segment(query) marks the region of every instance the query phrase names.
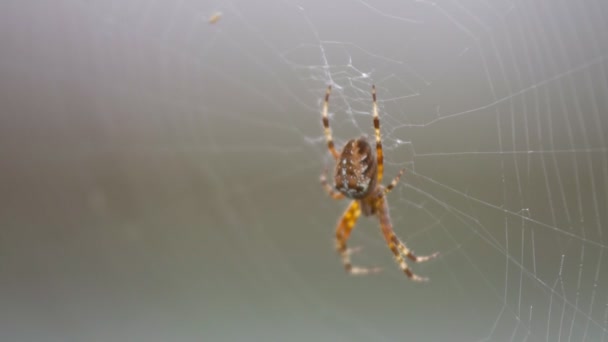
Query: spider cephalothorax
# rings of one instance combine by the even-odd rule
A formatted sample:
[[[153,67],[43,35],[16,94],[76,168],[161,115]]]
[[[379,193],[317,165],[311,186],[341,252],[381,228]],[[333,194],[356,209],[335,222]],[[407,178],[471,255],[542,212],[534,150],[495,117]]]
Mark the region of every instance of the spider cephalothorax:
[[[405,257],[415,262],[423,262],[436,257],[438,253],[427,256],[417,256],[405,246],[394,233],[390,218],[386,196],[397,184],[404,170],[400,172],[386,188],[382,185],[383,171],[383,154],[375,87],[372,87],[373,113],[373,120],[376,144],[376,155],[365,137],[348,141],[339,153],[335,148],[328,119],[328,104],[331,91],[331,85],[326,91],[322,115],[322,120],[328,148],[336,163],[334,178],[334,187],[330,186],[327,181],[325,171],[321,176],[321,184],[332,198],[337,199],[349,198],[353,199],[338,223],[336,231],[336,247],[341,256],[346,271],[352,274],[366,274],[379,271],[379,268],[371,268],[354,267],[350,261],[350,253],[346,243],[362,211],[365,216],[377,215],[387,244],[403,272],[411,279],[417,281],[424,281],[428,279],[416,275],[411,271],[405,261]]]

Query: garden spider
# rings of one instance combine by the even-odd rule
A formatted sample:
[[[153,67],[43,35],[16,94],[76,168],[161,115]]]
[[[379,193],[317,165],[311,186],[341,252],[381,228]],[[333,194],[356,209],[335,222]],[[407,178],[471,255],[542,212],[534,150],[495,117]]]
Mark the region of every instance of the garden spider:
[[[339,221],[336,230],[336,249],[340,253],[345,270],[350,274],[359,275],[379,272],[380,268],[366,268],[353,266],[349,258],[353,251],[347,248],[347,241],[361,213],[366,216],[377,215],[387,244],[403,272],[411,279],[415,281],[428,281],[427,277],[420,277],[412,272],[405,261],[404,256],[415,262],[423,262],[438,257],[438,252],[428,256],[417,256],[402,243],[393,231],[386,196],[396,185],[404,172],[403,168],[387,187],[382,186],[383,170],[383,154],[375,86],[372,86],[373,114],[373,120],[376,144],[376,159],[370,144],[365,137],[349,140],[339,153],[335,148],[329,123],[328,114],[328,105],[331,89],[331,84],[326,91],[322,114],[322,120],[328,148],[336,163],[334,177],[334,187],[330,186],[326,178],[327,169],[322,173],[320,180],[323,187],[332,198],[338,200],[347,197],[353,199]]]

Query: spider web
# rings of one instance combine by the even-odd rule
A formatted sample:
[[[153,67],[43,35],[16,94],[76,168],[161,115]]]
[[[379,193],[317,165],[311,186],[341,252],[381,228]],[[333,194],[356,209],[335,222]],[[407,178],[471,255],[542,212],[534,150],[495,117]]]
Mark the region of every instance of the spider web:
[[[245,1],[63,1],[46,4],[5,3],[1,5],[0,37],[5,53],[0,65],[3,111],[0,154],[7,161],[2,241],[3,262],[2,340],[165,341],[305,340],[338,341],[608,341],[608,71],[608,7],[600,1],[345,1],[329,2],[268,1],[263,4]],[[410,267],[419,275],[431,277],[428,284],[411,283],[399,270],[381,236],[376,219],[361,218],[348,244],[363,247],[353,258],[355,264],[383,267],[382,274],[366,277],[347,277],[333,248],[334,225],[347,203],[329,200],[317,182],[323,166],[332,166],[322,133],[320,112],[325,88],[331,83],[330,120],[337,146],[363,134],[373,138],[370,86],[377,86],[386,167],[385,184],[403,167],[408,171],[388,198],[396,234],[418,254],[442,253],[438,260]]]

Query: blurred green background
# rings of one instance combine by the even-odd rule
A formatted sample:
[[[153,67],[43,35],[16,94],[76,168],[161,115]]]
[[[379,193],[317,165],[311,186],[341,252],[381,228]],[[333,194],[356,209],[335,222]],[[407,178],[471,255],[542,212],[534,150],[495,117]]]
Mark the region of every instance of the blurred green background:
[[[193,1],[60,1],[48,2],[4,1],[0,6],[0,155],[2,162],[0,221],[0,340],[5,341],[359,341],[608,341],[608,230],[607,226],[608,160],[608,60],[608,7],[604,2],[530,1],[299,2]],[[348,203],[329,200],[317,182],[323,166],[330,165],[319,118],[324,87],[334,84],[330,106],[332,127],[338,145],[362,134],[372,136],[370,87],[377,84],[388,182],[403,166],[408,171],[389,199],[395,231],[418,254],[442,253],[437,261],[412,266],[415,272],[432,280],[426,284],[414,284],[401,274],[382,238],[376,219],[361,218],[349,245],[364,248],[354,259],[357,264],[383,267],[383,273],[372,277],[346,276],[333,246],[335,224]],[[221,19],[212,25],[207,20],[219,11]]]

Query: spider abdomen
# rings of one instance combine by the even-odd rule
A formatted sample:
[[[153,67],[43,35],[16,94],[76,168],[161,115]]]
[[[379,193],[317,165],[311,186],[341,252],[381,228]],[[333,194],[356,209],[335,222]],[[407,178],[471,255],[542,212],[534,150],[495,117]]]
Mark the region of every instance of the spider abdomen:
[[[373,190],[376,184],[377,167],[377,163],[370,145],[364,137],[348,141],[342,150],[340,156],[337,161],[334,178],[336,189],[349,198],[358,199],[365,197]]]

